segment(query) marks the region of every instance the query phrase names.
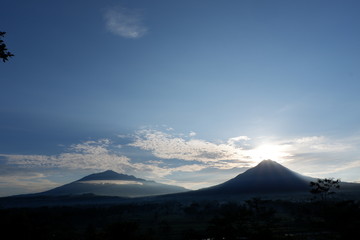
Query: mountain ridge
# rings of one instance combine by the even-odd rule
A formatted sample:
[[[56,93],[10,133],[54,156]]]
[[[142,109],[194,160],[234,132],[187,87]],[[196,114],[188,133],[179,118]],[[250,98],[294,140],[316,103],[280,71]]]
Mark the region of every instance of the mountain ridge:
[[[158,183],[146,180],[129,175],[117,173],[111,170],[98,173],[91,174],[78,180],[44,192],[33,194],[27,194],[0,198],[0,206],[8,207],[47,206],[73,205],[118,204],[121,202],[140,202],[149,200],[162,202],[176,200],[184,201],[205,200],[232,200],[236,201],[248,199],[255,196],[267,196],[271,198],[287,198],[298,199],[302,197],[304,199],[309,197],[310,181],[316,181],[317,178],[313,178],[299,174],[291,170],[272,160],[264,160],[256,166],[251,168],[229,180],[217,185],[197,190],[190,190],[176,186]],[[354,183],[340,182],[340,193],[342,197],[360,196],[360,183]]]
[[[153,196],[167,194],[178,193],[188,191],[188,189],[178,186],[159,183],[135,177],[131,175],[121,174],[111,170],[108,170],[103,172],[91,174],[73,182],[37,194],[35,195],[50,196],[79,195],[84,194],[92,194],[102,196],[113,196],[130,198],[139,197]]]

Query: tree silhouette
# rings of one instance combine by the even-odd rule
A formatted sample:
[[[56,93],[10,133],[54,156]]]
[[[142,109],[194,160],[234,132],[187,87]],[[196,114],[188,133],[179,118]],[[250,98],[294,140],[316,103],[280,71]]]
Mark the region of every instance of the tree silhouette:
[[[339,189],[340,187],[340,179],[333,180],[335,179],[333,178],[325,178],[323,179],[319,179],[315,182],[311,181],[310,184],[311,188],[310,192],[315,195],[319,195],[323,201],[327,199],[328,196],[335,193],[333,190],[335,189]]]
[[[5,62],[8,61],[8,57],[11,57],[15,55],[13,54],[12,53],[8,51],[7,47],[3,40],[1,38],[7,33],[5,32],[1,32],[0,30],[0,57],[4,63]]]

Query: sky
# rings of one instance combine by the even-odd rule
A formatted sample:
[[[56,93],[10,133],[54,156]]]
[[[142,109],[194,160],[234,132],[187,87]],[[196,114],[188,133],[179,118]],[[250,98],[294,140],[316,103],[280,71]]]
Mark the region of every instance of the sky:
[[[37,192],[47,190],[78,179],[89,174],[109,169],[141,178],[197,189],[218,184],[234,177],[265,159],[272,159],[297,172],[314,177],[335,177],[343,181],[360,182],[360,2],[356,0],[271,0],[181,0],[61,0],[1,0],[0,31],[7,32],[4,39],[10,52],[16,55],[0,65],[0,196]]]

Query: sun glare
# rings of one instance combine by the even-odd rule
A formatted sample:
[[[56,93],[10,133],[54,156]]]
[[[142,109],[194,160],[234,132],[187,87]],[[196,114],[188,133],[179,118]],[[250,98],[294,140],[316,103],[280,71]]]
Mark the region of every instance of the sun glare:
[[[258,163],[264,160],[270,159],[274,161],[281,162],[285,161],[287,157],[291,156],[291,154],[287,152],[287,146],[285,145],[267,144],[263,144],[250,151],[249,155],[251,159],[252,159],[254,163]]]

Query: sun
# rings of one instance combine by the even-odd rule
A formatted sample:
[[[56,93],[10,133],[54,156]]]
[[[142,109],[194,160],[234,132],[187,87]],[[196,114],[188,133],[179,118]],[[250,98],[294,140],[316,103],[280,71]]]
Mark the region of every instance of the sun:
[[[288,151],[288,146],[284,145],[272,144],[262,144],[257,147],[249,151],[249,156],[252,160],[254,163],[258,163],[264,160],[270,159],[277,162],[282,162],[286,160],[287,158],[291,156],[291,155]]]

